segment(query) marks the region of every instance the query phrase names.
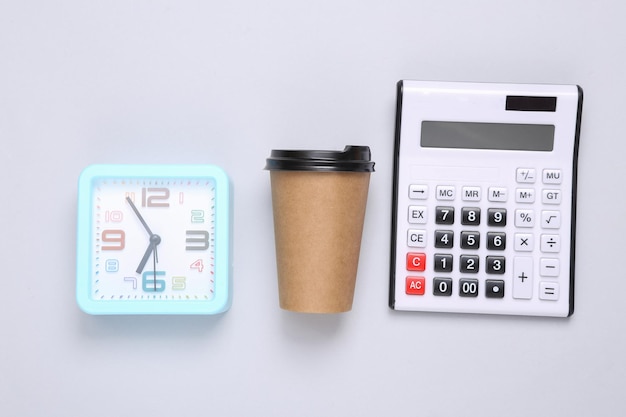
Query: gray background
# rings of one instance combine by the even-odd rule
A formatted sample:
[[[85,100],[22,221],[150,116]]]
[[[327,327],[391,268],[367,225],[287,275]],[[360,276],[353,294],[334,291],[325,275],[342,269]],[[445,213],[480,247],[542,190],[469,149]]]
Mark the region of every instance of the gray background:
[[[0,2],[0,266],[0,414],[10,416],[135,416],[139,415],[286,416],[358,415],[490,416],[623,415],[626,362],[624,250],[624,127],[626,6],[620,1],[399,1],[126,1],[4,1]],[[557,319],[402,313],[387,308],[395,82],[405,79],[581,84],[585,94],[579,164],[576,311],[571,319]],[[235,183],[234,305],[222,317],[92,317],[81,312],[75,304],[76,183],[80,171],[90,163],[211,163],[223,166]],[[261,170],[272,147],[341,149],[346,144],[368,144],[378,165],[371,182],[354,309],[344,315],[312,316],[281,311],[278,307],[268,172]]]

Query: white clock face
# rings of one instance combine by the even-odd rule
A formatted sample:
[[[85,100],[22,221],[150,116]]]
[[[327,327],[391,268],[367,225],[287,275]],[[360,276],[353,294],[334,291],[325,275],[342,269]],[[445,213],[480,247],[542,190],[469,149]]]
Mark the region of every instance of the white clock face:
[[[116,179],[95,178],[92,184],[92,223],[90,297],[95,301],[108,301],[206,301],[214,298],[215,284],[215,181],[209,178],[195,179],[142,178]]]

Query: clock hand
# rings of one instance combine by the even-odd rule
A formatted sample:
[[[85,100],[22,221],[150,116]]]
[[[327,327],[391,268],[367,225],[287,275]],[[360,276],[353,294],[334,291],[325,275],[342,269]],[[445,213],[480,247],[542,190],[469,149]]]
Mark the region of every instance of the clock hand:
[[[161,243],[161,239],[159,235],[152,234],[150,238],[150,243],[140,262],[139,266],[137,268],[136,273],[142,273],[149,258],[153,251],[155,255],[154,258],[154,269],[156,272],[156,264],[158,261],[157,249],[157,245]]]
[[[131,197],[126,197],[127,202],[128,202],[136,215],[148,233],[152,238],[153,234],[146,222],[143,218],[134,204],[130,198]]]
[[[150,243],[144,255],[141,260],[139,265],[136,270],[136,273],[142,273],[143,269],[144,269],[147,262],[151,253],[152,253],[153,247],[152,243]]]
[[[149,258],[154,250],[154,272],[155,290],[156,288],[156,264],[158,261],[157,249],[157,245],[161,243],[161,239],[159,235],[154,234],[149,227],[130,197],[126,197],[127,201],[138,218],[150,236],[150,243],[139,264],[136,271],[138,273],[142,273]]]
[[[157,244],[154,245],[153,255],[154,253],[153,260],[153,286],[155,293],[157,289],[156,283],[156,279],[157,273],[156,275],[157,270],[156,266],[158,262]]]

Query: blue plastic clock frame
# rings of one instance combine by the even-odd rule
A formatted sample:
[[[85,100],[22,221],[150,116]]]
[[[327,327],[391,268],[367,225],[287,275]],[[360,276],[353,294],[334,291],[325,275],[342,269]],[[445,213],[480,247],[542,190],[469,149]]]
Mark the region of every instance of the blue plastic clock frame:
[[[232,300],[231,257],[231,224],[232,209],[230,183],[228,177],[222,169],[213,165],[92,165],[86,168],[80,176],[78,184],[77,247],[76,297],[79,307],[86,313],[97,315],[134,314],[185,314],[206,315],[223,313],[230,308]],[[93,269],[91,262],[92,226],[93,183],[95,179],[106,178],[135,178],[211,178],[215,183],[215,291],[215,295],[211,300],[203,301],[199,300],[171,301],[126,300],[122,301],[113,300],[99,301],[91,298],[91,276]]]

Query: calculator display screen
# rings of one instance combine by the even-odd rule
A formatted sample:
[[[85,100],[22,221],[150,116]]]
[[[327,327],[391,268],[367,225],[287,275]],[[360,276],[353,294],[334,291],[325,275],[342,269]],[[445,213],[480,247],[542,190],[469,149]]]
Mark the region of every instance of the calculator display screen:
[[[431,148],[454,148],[535,151],[553,151],[555,125],[530,124],[490,123],[468,122],[422,121],[421,146]]]

